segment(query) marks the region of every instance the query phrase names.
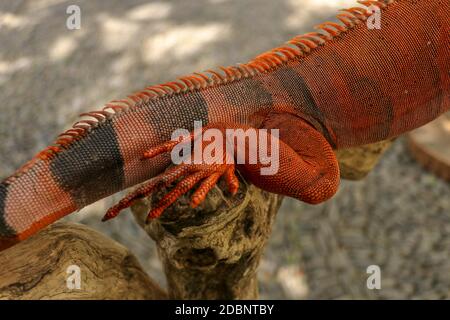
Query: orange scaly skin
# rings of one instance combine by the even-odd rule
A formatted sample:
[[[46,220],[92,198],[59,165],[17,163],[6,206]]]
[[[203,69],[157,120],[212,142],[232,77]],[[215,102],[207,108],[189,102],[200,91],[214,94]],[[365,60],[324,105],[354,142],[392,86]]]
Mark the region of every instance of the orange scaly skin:
[[[103,110],[85,114],[89,119],[82,120],[60,136],[55,144],[45,149],[10,177],[0,183],[0,250],[26,238],[59,218],[107,196],[145,181],[150,180],[108,211],[104,220],[114,217],[137,198],[145,196],[162,186],[181,179],[180,183],[149,213],[149,218],[156,218],[182,194],[199,184],[192,201],[193,206],[199,205],[221,176],[226,179],[231,195],[239,188],[234,169],[239,170],[249,181],[265,190],[293,197],[309,203],[317,203],[327,200],[336,192],[339,182],[339,171],[333,148],[356,146],[391,138],[423,125],[449,110],[449,42],[450,1],[381,0],[360,2],[367,6],[373,5],[381,8],[382,28],[369,30],[365,22],[371,13],[361,7],[344,10],[338,15],[339,23],[320,24],[320,31],[296,37],[287,44],[262,55],[248,63],[190,75],[166,84],[149,87],[124,99],[108,103]],[[279,170],[275,175],[261,176],[260,171],[262,164],[234,164],[227,158],[223,164],[201,164],[176,166],[161,174],[170,164],[169,152],[177,142],[168,142],[173,131],[180,128],[193,129],[195,120],[201,120],[207,128],[217,128],[223,132],[228,128],[279,129]]]

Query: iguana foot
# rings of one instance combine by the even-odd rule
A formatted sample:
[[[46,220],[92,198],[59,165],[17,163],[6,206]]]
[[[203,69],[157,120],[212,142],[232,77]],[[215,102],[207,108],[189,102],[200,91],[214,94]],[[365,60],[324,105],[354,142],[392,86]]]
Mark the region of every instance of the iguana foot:
[[[181,178],[175,187],[161,199],[157,205],[150,211],[147,218],[147,222],[152,219],[159,217],[163,212],[167,208],[188,191],[195,187],[200,181],[200,185],[191,197],[191,206],[194,208],[201,204],[205,199],[207,194],[217,183],[219,179],[224,176],[229,191],[233,196],[238,191],[239,183],[237,176],[235,174],[235,167],[234,163],[223,161],[225,163],[211,164],[181,164],[167,170],[136,189],[125,197],[118,203],[107,211],[102,220],[106,221],[115,217],[124,209],[129,207],[138,199],[143,198],[158,190],[168,186]],[[169,152],[179,143],[184,143],[184,140],[176,142],[172,141],[164,143],[149,150],[143,155],[143,160],[152,158],[165,152]]]

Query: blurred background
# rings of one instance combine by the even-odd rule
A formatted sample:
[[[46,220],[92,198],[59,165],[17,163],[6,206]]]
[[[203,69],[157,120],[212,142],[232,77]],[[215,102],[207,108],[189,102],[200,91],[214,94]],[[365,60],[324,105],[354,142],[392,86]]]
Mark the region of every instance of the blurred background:
[[[338,9],[356,5],[354,0],[116,0],[63,1],[59,0],[0,0],[0,178],[5,178],[72,124],[81,112],[95,110],[108,101],[119,98],[152,84],[165,82],[190,72],[247,61],[258,54],[281,44],[296,35],[313,30],[314,25],[334,17]],[[377,167],[365,180],[357,182],[343,181],[337,195],[325,204],[311,206],[286,198],[279,214],[259,271],[261,297],[269,299],[329,299],[450,298],[450,184],[423,170],[412,158],[405,147],[405,139],[401,137],[385,155]],[[93,205],[66,219],[86,224],[109,235],[132,250],[152,277],[164,287],[165,280],[153,241],[136,225],[130,211],[103,225],[100,220],[107,208],[121,197],[117,195]],[[381,290],[368,290],[366,268],[377,264],[381,269]],[[69,30],[66,26],[68,5],[78,5],[81,10],[81,29]]]

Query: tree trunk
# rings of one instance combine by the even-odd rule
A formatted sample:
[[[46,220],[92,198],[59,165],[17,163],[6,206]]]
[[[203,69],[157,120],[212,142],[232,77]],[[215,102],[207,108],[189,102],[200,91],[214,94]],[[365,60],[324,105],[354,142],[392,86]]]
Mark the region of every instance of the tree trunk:
[[[133,211],[138,221],[152,238],[156,241],[167,279],[169,296],[174,299],[258,299],[257,269],[264,247],[270,235],[276,213],[281,203],[282,197],[262,191],[241,181],[241,188],[235,197],[227,198],[218,187],[214,188],[203,205],[196,209],[189,208],[189,197],[185,196],[167,210],[161,218],[153,221],[145,227],[143,223],[149,209],[148,203],[145,199],[133,206]],[[153,198],[156,202],[164,192],[159,192]]]

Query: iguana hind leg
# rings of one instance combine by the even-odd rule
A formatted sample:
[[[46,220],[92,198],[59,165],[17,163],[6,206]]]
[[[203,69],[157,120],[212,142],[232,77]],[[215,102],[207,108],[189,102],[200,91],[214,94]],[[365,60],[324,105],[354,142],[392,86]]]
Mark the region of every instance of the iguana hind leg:
[[[330,144],[322,134],[301,118],[289,113],[273,113],[267,117],[262,126],[267,129],[278,129],[279,168],[274,175],[261,175],[260,170],[262,166],[246,164],[238,167],[244,177],[257,186],[267,191],[296,198],[310,204],[317,204],[325,201],[332,197],[338,189],[340,176],[338,162]]]
[[[240,170],[244,177],[257,186],[267,191],[293,197],[309,203],[319,203],[328,199],[336,192],[339,181],[339,170],[335,156],[330,145],[322,135],[303,120],[292,115],[286,114],[273,114],[263,123],[263,128],[257,129],[246,125],[219,123],[209,125],[201,130],[204,132],[208,129],[218,129],[223,135],[223,157],[214,163],[205,160],[201,163],[184,163],[171,168],[148,182],[134,191],[109,210],[103,220],[108,220],[118,215],[120,211],[132,205],[135,200],[147,196],[158,189],[165,187],[181,178],[174,189],[164,196],[148,215],[148,219],[158,218],[165,209],[175,202],[178,198],[200,183],[192,198],[191,204],[194,208],[204,201],[208,192],[214,187],[220,178],[224,177],[231,194],[235,194],[240,186],[235,173],[236,167]],[[275,171],[271,174],[263,175],[261,169],[267,167],[267,163],[262,164],[256,156],[256,163],[250,160],[254,154],[261,155],[258,148],[262,145],[260,140],[253,144],[251,140],[243,139],[244,143],[239,144],[234,135],[231,141],[226,129],[240,130],[244,134],[254,129],[256,137],[260,137],[261,130],[279,129],[279,137],[270,134],[270,130],[265,136],[267,150],[272,150],[272,144],[276,144],[276,153],[270,152],[270,156],[279,155],[273,161],[277,162]],[[167,152],[171,152],[175,146],[195,138],[192,134],[184,140],[166,142],[147,151],[143,157],[143,161]],[[226,142],[234,146],[233,155],[229,153]],[[203,141],[201,150],[204,151],[210,142]],[[239,153],[245,157],[236,163],[236,157]],[[192,154],[191,159],[196,158]]]

